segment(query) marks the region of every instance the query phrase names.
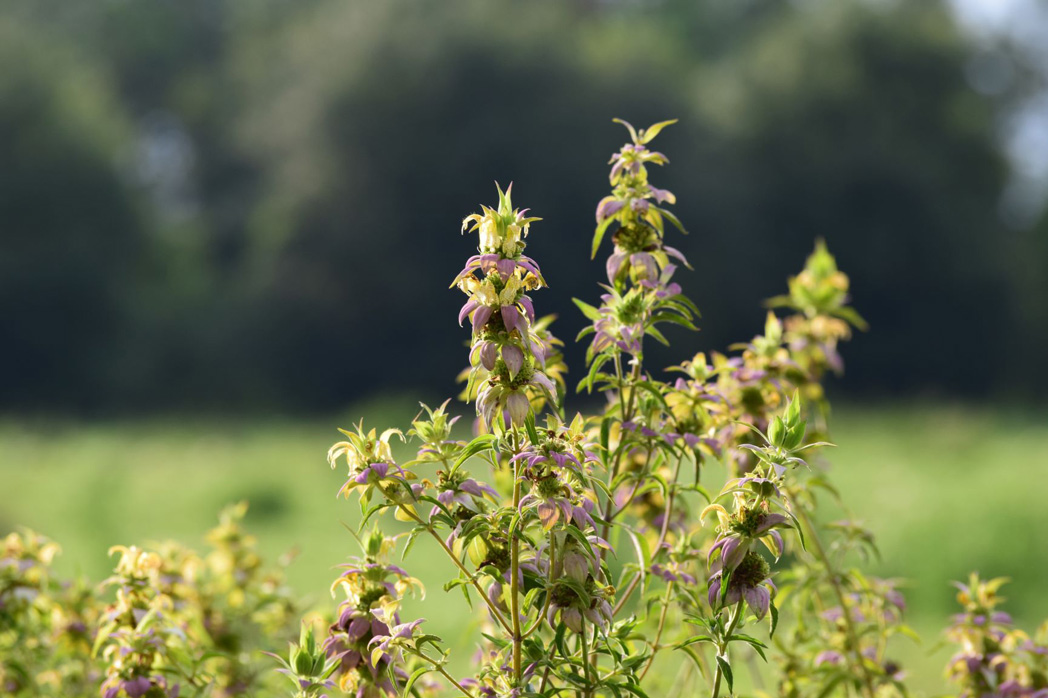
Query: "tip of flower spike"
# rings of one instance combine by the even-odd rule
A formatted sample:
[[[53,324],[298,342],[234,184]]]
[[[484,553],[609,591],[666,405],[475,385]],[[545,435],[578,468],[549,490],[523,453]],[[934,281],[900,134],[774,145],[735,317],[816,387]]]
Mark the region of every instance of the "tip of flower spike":
[[[643,145],[648,143],[652,140],[666,127],[677,123],[679,119],[673,119],[659,122],[645,129],[641,129],[639,132],[628,122],[622,119],[616,118],[612,121],[625,126],[628,130],[635,145]]]
[[[496,180],[495,184],[499,195],[499,213],[508,213],[512,211],[512,192],[513,182],[510,183],[504,192],[498,182]]]
[[[666,127],[677,123],[679,119],[671,119],[654,124],[646,129],[643,129],[639,134],[639,144],[646,144],[652,140]]]

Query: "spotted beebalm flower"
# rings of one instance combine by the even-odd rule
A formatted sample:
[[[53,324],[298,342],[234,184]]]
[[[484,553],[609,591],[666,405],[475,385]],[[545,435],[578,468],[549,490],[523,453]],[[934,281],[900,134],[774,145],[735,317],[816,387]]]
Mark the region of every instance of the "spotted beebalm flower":
[[[519,210],[513,208],[511,196],[512,183],[504,193],[496,183],[499,195],[499,204],[497,210],[482,205],[482,213],[469,215],[463,220],[462,231],[477,231],[480,237],[479,248],[481,254],[497,254],[509,258],[516,258],[520,256],[525,246],[523,239],[527,237],[531,223],[542,219],[526,216],[527,209]]]
[[[470,354],[471,368],[466,392],[469,396],[476,385],[476,408],[484,429],[491,431],[500,423],[504,429],[523,425],[534,403],[555,402],[557,393],[556,383],[545,373],[546,345],[532,329],[536,319],[533,303],[525,291],[542,287],[544,283],[535,260],[523,256],[524,242],[530,223],[539,219],[525,216],[525,212],[513,208],[509,189],[504,193],[500,188],[498,209],[484,207],[483,212],[466,218],[464,225],[480,232],[479,255],[472,257],[453,282],[470,297],[459,312],[459,324],[470,316],[473,335]]]
[[[495,273],[482,279],[469,276],[459,282],[459,288],[470,296],[459,312],[459,324],[469,315],[474,332],[478,332],[494,319],[508,332],[515,332],[526,338],[529,324],[534,321],[534,307],[531,299],[524,294],[524,285],[519,276],[513,275],[504,280]]]
[[[477,407],[478,413],[487,425],[493,425],[500,416],[506,426],[523,426],[530,409],[532,397],[537,393],[550,402],[556,402],[556,386],[547,375],[532,365],[525,365],[513,379],[504,378],[496,373],[491,375],[478,390]]]
[[[474,278],[478,271],[482,277],[492,276],[493,271],[504,284],[512,277],[521,279],[525,288],[538,288],[546,285],[536,261],[522,254],[515,258],[505,257],[499,254],[478,254],[469,258],[465,266],[455,278],[451,285],[455,286],[469,278]]]
[[[838,374],[843,371],[843,363],[837,348],[839,341],[850,339],[852,326],[865,331],[866,321],[849,305],[849,278],[838,270],[835,259],[828,251],[824,241],[819,240],[813,253],[808,257],[804,270],[796,276],[789,279],[789,294],[768,300],[771,307],[789,307],[798,313],[785,319],[785,339],[793,355],[805,371],[817,379],[828,369]]]
[[[438,474],[438,481],[436,485],[437,499],[455,518],[462,520],[468,520],[485,509],[484,501],[486,496],[496,503],[499,499],[499,495],[492,487],[469,477],[462,470],[456,470],[450,474],[442,471]],[[429,515],[434,516],[440,509],[435,504]]]
[[[547,610],[546,618],[551,627],[556,628],[559,619],[570,630],[577,633],[582,632],[582,625],[586,620],[594,627],[605,628],[613,617],[610,588],[596,585],[592,578],[581,584],[572,579],[566,577],[558,580],[549,592],[552,599]]]
[[[395,434],[403,440],[403,434],[397,429],[387,429],[379,436],[374,429],[365,432],[362,424],[358,424],[353,432],[339,429],[349,440],[336,443],[328,451],[328,461],[332,468],[337,467],[339,459],[344,459],[348,466],[348,478],[338,493],[347,497],[353,492],[359,490],[365,501],[369,499],[377,488],[392,501],[409,507],[413,498],[409,480],[416,478],[413,473],[395,464],[389,441]]]
[[[755,506],[740,505],[734,513],[730,514],[720,505],[714,504],[707,507],[699,518],[704,518],[710,512],[716,512],[720,521],[720,534],[708,553],[707,559],[713,571],[734,570],[750,552],[752,544],[759,540],[778,558],[783,553],[784,543],[778,529],[790,526],[790,521],[786,516],[769,512],[765,502]],[[775,486],[769,481],[762,478],[746,478],[760,486]]]
[[[386,625],[386,633],[374,635],[368,644],[371,649],[373,661],[391,653],[400,642],[411,639],[416,628],[426,620],[419,619],[406,623],[390,625],[390,620],[379,610],[371,612]]]
[[[625,126],[631,135],[632,143],[622,146],[618,153],[613,154],[608,164],[613,165],[608,180],[614,185],[619,183],[628,178],[638,178],[642,175],[646,179],[645,165],[651,163],[662,165],[668,162],[666,156],[660,153],[651,151],[645,146],[651,141],[666,127],[676,123],[676,119],[660,122],[638,132],[632,125],[621,119],[613,120]],[[672,199],[672,195],[662,194],[664,199]]]
[[[521,499],[519,507],[522,512],[534,508],[545,530],[550,530],[560,521],[573,524],[582,531],[596,527],[591,514],[594,505],[592,501],[574,492],[570,485],[564,483],[561,477],[556,474],[551,474],[534,482],[531,491]]]
[[[393,455],[389,442],[393,435],[399,436],[403,441],[403,436],[398,429],[386,429],[381,435],[377,435],[374,429],[364,432],[362,423],[355,426],[355,432],[339,429],[349,440],[333,444],[328,453],[328,461],[332,468],[336,467],[338,459],[344,458],[352,474],[359,472],[372,463],[379,462],[393,463]]]
[[[155,697],[177,698],[180,692],[180,687],[178,683],[169,684],[167,678],[161,674],[151,676],[143,675],[133,676],[124,680],[118,676],[110,676],[103,683],[100,691],[102,698],[117,698],[122,695],[132,698]]]
[[[12,617],[17,617],[21,610],[31,607],[47,586],[50,567],[54,558],[60,551],[59,546],[45,537],[29,529],[22,529],[19,533],[12,532],[0,542],[0,615],[5,613]],[[0,663],[0,673],[3,667]]]
[[[813,663],[816,668],[824,665],[837,666],[841,664],[845,661],[845,657],[841,652],[834,650],[823,650],[815,656]]]
[[[588,621],[594,628],[606,628],[613,616],[614,589],[604,583],[604,572],[600,563],[600,549],[610,549],[609,543],[591,534],[583,545],[576,537],[565,537],[563,547],[556,558],[552,578],[558,580],[546,591],[550,595],[546,616],[547,622],[555,629],[559,620],[570,630],[577,633],[582,631],[582,623]]]
[[[512,578],[509,548],[504,540],[497,541],[476,537],[471,541],[469,553],[471,558],[480,568],[490,566],[499,571],[499,577],[493,577],[486,591],[486,595],[491,604],[503,613],[509,613],[510,591],[512,587]],[[518,585],[524,587],[526,574],[537,578],[543,576],[547,566],[546,561],[534,556],[533,551],[524,551],[519,564],[517,576]]]
[[[635,356],[641,353],[646,322],[650,316],[653,299],[641,288],[635,287],[624,293],[620,293],[613,288],[601,296],[602,304],[598,310],[599,316],[593,323],[593,338],[589,349],[590,355],[602,352],[611,347]]]
[[[683,582],[690,585],[696,585],[698,581],[696,577],[683,569],[683,565],[675,561],[664,563],[656,563],[652,565],[650,569],[651,573],[667,582]]]
[[[595,502],[579,493],[587,487],[586,469],[599,461],[593,452],[595,447],[586,441],[585,423],[581,415],[576,415],[570,425],[564,425],[554,416],[548,416],[546,428],[537,430],[538,441],[526,445],[510,462],[519,463],[520,477],[530,484],[530,491],[521,499],[519,507],[521,513],[534,508],[545,529],[549,530],[559,521],[570,522],[583,531],[596,526],[591,515]]]
[[[518,380],[521,371],[527,371],[527,362],[531,360],[533,369],[541,373],[542,377],[526,392],[533,412],[539,413],[550,398],[555,398],[566,390],[564,375],[567,370],[558,347],[563,343],[549,332],[548,326],[555,317],[548,316],[539,319],[530,329],[526,343],[515,336],[511,338],[499,337],[497,333],[492,333],[490,326],[475,339],[470,352],[470,366],[459,375],[458,380],[467,382],[460,396],[465,401],[476,400],[482,389],[486,390],[492,378],[497,382],[507,383]],[[546,378],[553,387],[552,391],[543,389],[539,382],[545,384]],[[487,422],[481,419],[482,430],[487,428]]]
[[[613,223],[618,224],[613,233],[614,251],[607,261],[606,268],[609,284],[619,289],[627,279],[635,285],[645,281],[654,282],[660,278],[660,273],[670,267],[669,260],[671,256],[687,266],[687,261],[678,250],[663,245],[663,235],[666,219],[682,230],[679,220],[661,205],[675,203],[675,196],[669,191],[652,186],[649,181],[647,168],[649,164],[665,165],[668,161],[663,154],[649,150],[647,144],[664,128],[675,121],[662,122],[639,132],[626,122],[617,120],[629,130],[633,142],[623,146],[609,161],[612,166],[609,178],[613,191],[598,203],[596,211],[597,228],[594,236],[592,252],[594,257],[604,236]]]
[[[394,658],[385,651],[388,645],[374,638],[387,638],[396,633],[390,629],[400,625],[398,613],[401,599],[412,590],[424,598],[424,590],[420,582],[401,568],[387,561],[395,548],[395,541],[374,530],[363,540],[366,555],[342,566],[344,571],[332,586],[332,594],[341,589],[345,598],[339,606],[336,620],[331,626],[323,647],[329,658],[337,661],[337,670],[334,675],[340,688],[347,693],[363,696],[397,695],[397,689],[388,676]]]
[[[715,571],[709,579],[708,602],[713,609],[730,606],[743,600],[757,618],[761,619],[767,614],[775,587],[770,578],[770,568],[766,560],[758,553],[749,551],[731,572],[728,579],[726,592],[722,587],[724,576],[723,568]]]
[[[539,341],[529,335],[526,347],[522,342],[515,340],[507,340],[501,343],[485,339],[481,339],[475,343],[470,355],[470,363],[474,368],[481,367],[489,374],[498,370],[500,360],[510,380],[514,380],[524,367],[528,351],[530,351],[537,365],[541,368],[543,363],[544,353],[544,348]]]
[[[676,270],[676,266],[670,262],[670,258],[675,259],[689,268],[690,266],[683,253],[675,248],[661,244],[660,239],[655,231],[645,228],[638,232],[621,230],[612,237],[615,244],[613,252],[607,259],[605,268],[609,284],[616,285],[616,282],[627,277],[635,284],[643,283],[654,284],[661,281],[663,286],[669,286],[669,279]],[[681,289],[677,285],[674,290],[665,295],[678,295]]]
[[[185,631],[175,620],[172,599],[161,592],[163,560],[157,553],[140,549],[134,546],[113,546],[109,552],[120,556],[113,575],[104,584],[117,588],[116,601],[105,610],[95,642],[107,664],[100,692],[103,698],[129,697],[172,698],[178,695],[179,685],[168,681],[162,672],[169,657],[176,647],[185,652]]]

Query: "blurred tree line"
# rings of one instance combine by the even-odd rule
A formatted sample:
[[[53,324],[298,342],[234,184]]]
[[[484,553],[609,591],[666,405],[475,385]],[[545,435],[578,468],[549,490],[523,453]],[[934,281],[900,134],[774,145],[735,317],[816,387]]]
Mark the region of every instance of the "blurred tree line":
[[[690,237],[677,241],[696,269],[681,278],[704,312],[703,333],[678,335],[665,364],[751,337],[762,325],[761,299],[780,293],[819,236],[854,280],[855,302],[872,328],[844,351],[850,368],[841,385],[854,394],[934,393],[1036,397],[1048,384],[1042,348],[1048,341],[1048,221],[1018,232],[1000,223],[999,200],[1010,171],[995,136],[1010,90],[988,97],[966,83],[965,70],[976,53],[940,2],[726,0],[646,2],[346,2],[342,0],[112,0],[90,3],[38,0],[0,6],[0,307],[4,322],[0,400],[4,409],[105,413],[202,407],[301,410],[334,408],[377,390],[420,385],[450,395],[468,334],[454,325],[461,293],[446,286],[476,243],[458,235],[460,218],[494,199],[493,181],[514,182],[515,200],[543,218],[529,242],[554,291],[536,294],[539,310],[560,314],[554,328],[569,344],[583,322],[569,297],[594,298],[603,271],[588,255],[595,205],[607,188],[605,160],[627,136],[612,116],[642,124],[679,116],[658,144],[673,160],[656,181],[676,192]],[[572,348],[568,358],[578,373],[582,355]]]

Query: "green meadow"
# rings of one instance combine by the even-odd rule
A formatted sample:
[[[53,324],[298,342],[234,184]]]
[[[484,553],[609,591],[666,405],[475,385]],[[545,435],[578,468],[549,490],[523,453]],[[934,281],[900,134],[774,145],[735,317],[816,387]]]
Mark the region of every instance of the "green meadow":
[[[344,473],[330,471],[325,460],[326,449],[339,436],[334,427],[347,426],[360,415],[370,415],[369,426],[406,425],[414,412],[411,402],[392,400],[326,419],[245,421],[190,419],[87,423],[7,420],[0,422],[0,533],[23,524],[58,541],[64,550],[56,565],[63,575],[82,574],[99,581],[109,572],[108,546],[173,539],[204,548],[202,537],[224,504],[244,499],[252,503],[247,522],[269,560],[294,551],[287,578],[297,592],[319,605],[330,603],[328,589],[338,564],[358,551],[346,527],[358,519],[356,502],[335,498]],[[920,645],[901,639],[895,648],[918,690],[930,695],[942,692],[941,670],[949,651],[936,645],[955,603],[949,580],[964,579],[970,570],[1014,579],[1005,592],[1008,611],[1030,631],[1048,612],[1048,414],[929,404],[891,409],[842,406],[833,413],[832,432],[837,448],[823,452],[850,516],[864,521],[877,535],[881,556],[872,573],[906,578],[909,622],[925,639]],[[429,601],[420,612],[453,646],[468,633],[474,618],[458,591],[446,595],[441,585],[453,572],[451,564],[418,545],[404,565],[426,583]],[[721,474],[709,473],[712,488]]]

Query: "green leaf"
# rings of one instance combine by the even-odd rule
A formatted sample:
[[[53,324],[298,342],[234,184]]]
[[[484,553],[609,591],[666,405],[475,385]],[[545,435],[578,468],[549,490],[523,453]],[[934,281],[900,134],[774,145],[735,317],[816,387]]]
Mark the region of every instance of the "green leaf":
[[[646,334],[665,346],[669,346],[670,342],[658,329],[653,326],[649,326],[644,329]]]
[[[640,380],[636,382],[634,386],[650,394],[657,399],[660,404],[665,410],[669,411],[669,406],[664,396],[658,388],[656,384],[651,381]]]
[[[610,216],[602,222],[595,229],[591,252],[591,259],[595,259],[598,249],[607,230],[611,223],[615,220],[615,216]]]
[[[610,437],[610,433],[612,422],[612,418],[607,416],[602,419],[600,429],[600,444],[606,457],[606,455],[609,451]]]
[[[707,678],[705,666],[693,648],[689,647],[681,647],[682,651],[690,658],[696,667],[699,673],[703,678]]]
[[[496,438],[493,434],[485,434],[475,438],[465,447],[451,470],[455,470],[471,457],[479,453],[492,445]]]
[[[646,580],[647,561],[649,553],[647,543],[644,539],[639,537],[630,528],[624,528],[632,541],[637,554],[641,577],[640,590],[642,596],[645,590]]]
[[[592,321],[596,321],[600,319],[600,314],[599,309],[577,298],[572,299],[575,304],[583,313],[586,317]]]
[[[711,643],[711,644],[715,642],[711,636],[707,635],[698,635],[687,639],[673,646],[676,649],[683,649],[692,645],[705,642]]]
[[[424,666],[413,672],[405,684],[402,695],[406,698],[410,693],[415,683],[423,676],[432,670],[429,666]]]
[[[678,118],[657,123],[641,131],[639,135],[639,143],[646,144],[652,140],[666,127],[674,124],[678,122]]]
[[[530,440],[532,444],[537,446],[540,442],[535,426],[535,422],[534,413],[529,411],[529,412],[525,420],[525,426]]]
[[[831,314],[843,319],[862,331],[868,330],[868,324],[852,307],[842,307],[832,311]]]
[[[729,694],[733,693],[733,675],[730,663],[726,655],[717,655],[716,658],[717,663],[728,685]]]
[[[107,624],[99,630],[94,642],[91,653],[92,657],[97,656],[102,645],[106,642],[109,636],[117,629],[118,625],[115,621]]]
[[[693,331],[698,329],[694,323],[686,317],[670,312],[662,312],[651,317],[651,324],[667,322],[681,326]]]
[[[763,650],[767,649],[767,645],[756,638],[742,633],[734,633],[730,639],[731,642],[745,642],[751,645],[753,648],[764,661],[767,662],[767,658]]]
[[[588,393],[592,392],[594,381],[598,378],[600,369],[610,358],[607,354],[601,354],[596,357],[590,367],[587,377],[581,380],[575,391],[580,392],[585,387]]]
[[[785,414],[785,421],[790,424],[795,424],[800,414],[801,400],[800,402],[799,391],[795,390],[794,394],[787,407]]]
[[[677,216],[671,212],[661,207],[656,207],[659,212],[663,215],[683,234],[687,235],[688,233]]]
[[[769,606],[770,614],[770,628],[769,637],[772,638],[778,625],[779,613],[774,601],[771,601]]]

